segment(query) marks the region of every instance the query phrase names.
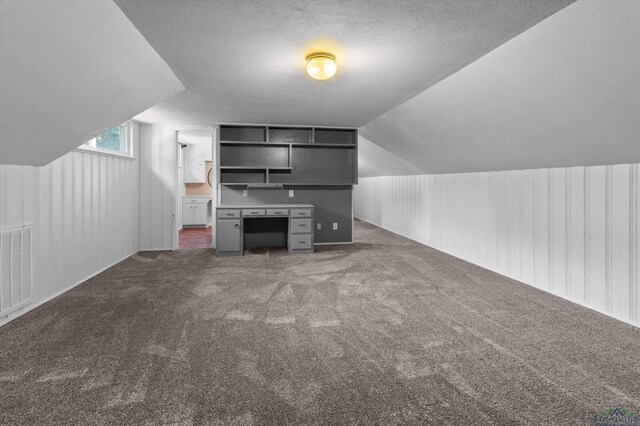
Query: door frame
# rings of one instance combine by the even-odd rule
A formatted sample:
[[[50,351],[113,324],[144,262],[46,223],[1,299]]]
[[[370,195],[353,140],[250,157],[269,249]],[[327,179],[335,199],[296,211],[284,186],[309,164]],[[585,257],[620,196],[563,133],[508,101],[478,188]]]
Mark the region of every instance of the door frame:
[[[174,211],[174,221],[172,233],[172,250],[179,250],[179,231],[182,226],[181,220],[179,221],[177,211],[182,208],[182,201],[179,195],[179,184],[178,165],[179,153],[176,152],[174,163],[175,174],[173,207]],[[217,126],[213,125],[172,125],[171,127],[175,132],[175,149],[180,150],[180,145],[178,141],[178,133],[182,131],[210,131],[212,139],[211,150],[212,148],[212,164],[215,169],[216,161],[216,134]],[[211,247],[215,248],[215,234],[216,230],[214,224],[215,224],[217,187],[217,173],[212,173],[212,187],[214,193],[212,199],[212,243]]]

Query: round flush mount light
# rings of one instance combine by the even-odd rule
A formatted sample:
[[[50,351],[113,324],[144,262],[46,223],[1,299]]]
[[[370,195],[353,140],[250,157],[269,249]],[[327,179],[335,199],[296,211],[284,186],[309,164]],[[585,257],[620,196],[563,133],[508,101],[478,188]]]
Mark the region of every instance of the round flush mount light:
[[[306,57],[307,63],[306,69],[309,76],[317,80],[326,80],[331,78],[336,73],[337,67],[335,61],[336,60],[335,56],[329,53],[320,52],[310,54]]]

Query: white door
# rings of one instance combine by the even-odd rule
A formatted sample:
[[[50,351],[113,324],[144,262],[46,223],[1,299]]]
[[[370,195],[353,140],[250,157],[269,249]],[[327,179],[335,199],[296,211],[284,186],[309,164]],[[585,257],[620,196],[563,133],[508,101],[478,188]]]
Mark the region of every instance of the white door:
[[[195,145],[190,145],[185,148],[185,166],[184,175],[185,183],[206,183],[205,168],[205,157],[203,149],[199,146]]]

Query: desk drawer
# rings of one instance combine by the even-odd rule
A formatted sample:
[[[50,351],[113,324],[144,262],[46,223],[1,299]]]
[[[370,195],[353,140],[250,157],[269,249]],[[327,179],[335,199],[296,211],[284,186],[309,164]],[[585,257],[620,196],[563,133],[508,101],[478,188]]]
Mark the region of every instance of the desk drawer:
[[[311,233],[306,235],[291,235],[291,250],[312,249],[312,237]]]
[[[291,210],[291,217],[311,217],[311,210],[309,209],[301,209],[297,210]]]
[[[288,209],[267,209],[267,216],[279,216],[288,217],[289,215],[289,213]]]
[[[265,209],[245,209],[242,211],[243,217],[256,216],[265,216]]]
[[[218,209],[217,212],[217,217],[221,219],[228,218],[239,218],[240,216],[240,212],[241,211],[237,210]]]
[[[291,219],[291,234],[311,233],[312,229],[311,219]]]

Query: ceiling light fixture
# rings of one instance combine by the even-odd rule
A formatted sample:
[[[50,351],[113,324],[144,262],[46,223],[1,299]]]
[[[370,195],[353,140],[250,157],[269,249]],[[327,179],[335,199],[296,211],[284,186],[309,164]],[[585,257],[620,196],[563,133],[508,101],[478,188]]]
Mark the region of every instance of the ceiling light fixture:
[[[326,80],[331,78],[335,73],[337,69],[335,61],[336,60],[335,56],[329,53],[321,52],[311,53],[306,57],[307,63],[306,69],[309,76],[317,80]]]

